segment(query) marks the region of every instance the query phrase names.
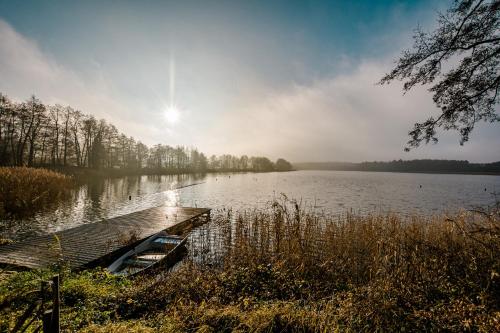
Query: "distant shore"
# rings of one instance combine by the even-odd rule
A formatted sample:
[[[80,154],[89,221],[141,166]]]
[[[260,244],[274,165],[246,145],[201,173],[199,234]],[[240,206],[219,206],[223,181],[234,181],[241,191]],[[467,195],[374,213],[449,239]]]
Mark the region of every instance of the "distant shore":
[[[322,170],[345,171],[385,172],[408,173],[446,174],[490,175],[500,175],[500,162],[486,163],[471,163],[467,161],[451,160],[437,160],[423,159],[421,160],[408,160],[410,161],[397,160],[385,162],[363,162],[359,163],[343,162],[309,162],[293,163],[294,168],[298,170]]]
[[[130,169],[122,169],[102,168],[98,169],[72,166],[41,166],[32,169],[44,169],[57,172],[69,176],[73,177],[77,180],[85,180],[91,178],[116,178],[129,176],[156,175],[177,175],[200,174],[229,173],[255,173],[278,172],[283,172],[294,171],[293,169],[289,170],[268,170],[238,169],[216,169],[194,170],[190,169],[180,170],[160,169],[152,168]]]
[[[458,172],[446,171],[406,171],[384,170],[360,170],[338,169],[296,169],[296,171],[348,171],[361,172],[392,173],[400,173],[423,174],[445,174],[468,175],[481,175],[500,176],[500,172],[464,172],[456,171]]]

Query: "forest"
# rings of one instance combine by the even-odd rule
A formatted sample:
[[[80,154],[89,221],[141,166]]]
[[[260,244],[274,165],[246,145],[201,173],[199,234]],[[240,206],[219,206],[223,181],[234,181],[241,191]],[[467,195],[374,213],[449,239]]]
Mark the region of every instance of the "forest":
[[[159,144],[149,147],[139,141],[120,132],[113,124],[84,113],[69,106],[53,105],[46,105],[34,95],[24,102],[16,102],[0,92],[0,166],[18,166],[60,168],[80,168],[118,170],[144,170],[175,173],[184,172],[228,171],[287,171],[292,169],[291,163],[283,159],[279,159],[274,163],[266,157],[233,156],[228,154],[207,156],[195,148],[180,146],[175,147],[164,144]]]
[[[440,173],[471,173],[494,174],[500,174],[500,162],[486,163],[471,163],[465,160],[435,160],[431,159],[403,160],[402,159],[385,162],[377,162],[379,161],[355,163],[343,162],[316,162],[294,163],[294,167],[303,170],[333,170],[356,171],[372,171],[395,172],[417,172]]]

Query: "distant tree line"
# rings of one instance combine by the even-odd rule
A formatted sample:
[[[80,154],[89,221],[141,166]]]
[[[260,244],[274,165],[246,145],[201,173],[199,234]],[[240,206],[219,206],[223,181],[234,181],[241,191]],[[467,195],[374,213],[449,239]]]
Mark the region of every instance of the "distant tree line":
[[[303,170],[333,170],[356,171],[374,171],[397,172],[418,172],[441,173],[483,173],[500,174],[500,162],[488,163],[471,163],[465,160],[444,160],[420,159],[418,160],[396,160],[385,162],[366,162],[358,163],[336,162],[321,162],[295,163],[293,167]]]
[[[184,172],[229,171],[287,171],[292,169],[291,163],[279,158],[275,164],[266,157],[256,157],[225,155],[208,157],[197,149],[180,146],[173,147],[168,145],[160,144],[150,147],[122,133],[113,125],[67,106],[55,105],[45,105],[34,96],[21,103],[17,103],[0,93],[0,166],[57,167],[73,167],[97,169],[111,169],[134,170],[146,169],[177,173]]]

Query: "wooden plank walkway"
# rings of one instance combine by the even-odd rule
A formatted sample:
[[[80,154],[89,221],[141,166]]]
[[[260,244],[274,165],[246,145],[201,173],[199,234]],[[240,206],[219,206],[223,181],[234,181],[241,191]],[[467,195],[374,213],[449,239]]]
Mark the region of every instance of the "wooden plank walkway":
[[[73,228],[61,231],[48,235],[35,237],[16,243],[0,246],[0,264],[11,265],[28,268],[45,268],[62,261],[68,264],[71,269],[94,266],[106,258],[114,257],[131,247],[130,240],[132,236],[137,238],[136,243],[164,229],[170,232],[188,227],[193,221],[203,219],[210,219],[210,209],[204,208],[166,207],[162,206],[148,209]]]

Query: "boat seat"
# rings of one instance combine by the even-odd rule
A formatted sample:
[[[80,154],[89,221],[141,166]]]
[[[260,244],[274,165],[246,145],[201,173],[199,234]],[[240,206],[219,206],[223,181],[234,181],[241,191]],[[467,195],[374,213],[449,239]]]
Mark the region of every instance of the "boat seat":
[[[141,260],[145,260],[155,262],[160,260],[164,258],[167,255],[164,253],[143,253],[145,254],[138,255],[138,259]]]
[[[146,267],[151,265],[154,261],[150,260],[138,259],[128,259],[123,262],[125,265],[139,267]]]
[[[126,266],[124,267],[115,273],[115,274],[127,276],[128,275],[137,273],[141,271],[142,271],[143,268],[142,267],[138,267]]]
[[[146,255],[164,255],[169,252],[168,251],[164,251],[161,249],[150,249],[152,250],[147,250],[140,253],[139,256]]]

